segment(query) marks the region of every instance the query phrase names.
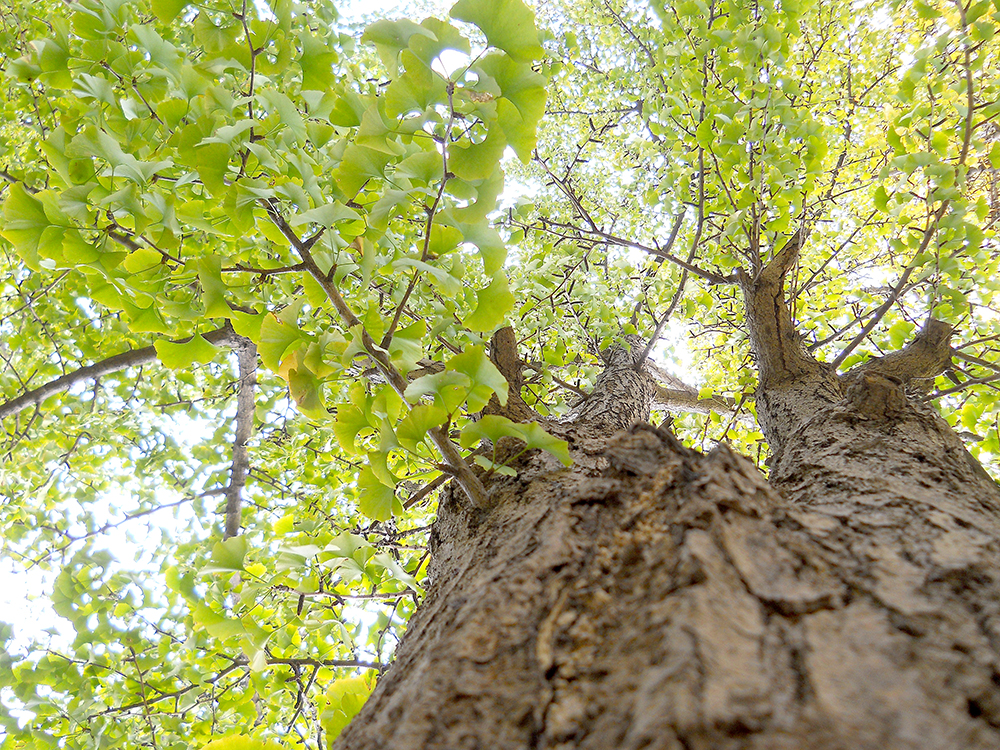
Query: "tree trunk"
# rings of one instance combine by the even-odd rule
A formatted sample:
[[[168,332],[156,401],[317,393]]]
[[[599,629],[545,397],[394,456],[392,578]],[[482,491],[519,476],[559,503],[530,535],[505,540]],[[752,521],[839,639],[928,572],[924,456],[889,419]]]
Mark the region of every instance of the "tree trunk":
[[[517,465],[518,476],[493,480],[488,509],[471,510],[458,492],[444,494],[433,539],[432,580],[427,600],[413,618],[391,669],[334,747],[403,750],[422,748],[658,748],[682,750],[859,748],[949,750],[1000,747],[1000,492],[939,415],[909,397],[907,388],[945,366],[951,329],[932,321],[908,348],[841,376],[805,353],[791,324],[781,285],[798,247],[790,245],[755,279],[742,280],[751,339],[759,373],[758,418],[774,450],[770,483],[752,464],[722,444],[706,456],[686,449],[668,432],[640,424],[614,434],[613,413],[629,421],[647,409],[651,390],[628,363],[629,381],[611,373],[623,363],[613,361],[591,401],[599,420],[588,420],[586,403],[574,411],[583,421],[559,428],[570,442],[575,464],[567,470],[545,454],[526,455]]]

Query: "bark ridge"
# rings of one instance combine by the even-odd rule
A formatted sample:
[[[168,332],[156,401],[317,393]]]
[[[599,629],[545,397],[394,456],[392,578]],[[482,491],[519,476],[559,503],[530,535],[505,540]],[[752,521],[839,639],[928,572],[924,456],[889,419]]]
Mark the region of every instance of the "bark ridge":
[[[865,515],[844,514],[839,506],[791,504],[748,461],[723,446],[704,456],[684,448],[669,434],[641,424],[607,441],[582,437],[572,445],[577,464],[567,471],[543,454],[526,458],[518,476],[496,482],[492,509],[473,512],[447,494],[433,540],[433,582],[428,599],[415,616],[394,663],[361,714],[334,745],[338,748],[661,748],[673,750],[848,748],[992,749],[1000,746],[1000,677],[996,668],[1000,636],[1000,551],[995,530],[963,519],[958,497],[952,505],[930,502],[900,509],[871,492]],[[984,483],[977,488],[980,513],[996,519],[1000,502]]]

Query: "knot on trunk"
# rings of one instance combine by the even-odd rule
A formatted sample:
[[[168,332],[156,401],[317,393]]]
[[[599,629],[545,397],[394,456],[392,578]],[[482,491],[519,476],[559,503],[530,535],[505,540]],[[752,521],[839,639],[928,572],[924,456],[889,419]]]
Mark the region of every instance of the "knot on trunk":
[[[844,405],[849,411],[866,419],[887,419],[897,416],[905,409],[907,402],[902,382],[897,378],[876,372],[860,373],[847,390],[844,400]]]

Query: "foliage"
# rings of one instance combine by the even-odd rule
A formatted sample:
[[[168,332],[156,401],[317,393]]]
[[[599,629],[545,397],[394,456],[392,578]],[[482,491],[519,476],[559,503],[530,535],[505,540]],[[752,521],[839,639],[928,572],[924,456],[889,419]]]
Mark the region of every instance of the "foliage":
[[[5,422],[8,460],[3,479],[6,552],[55,572],[53,606],[76,632],[69,646],[15,659],[4,702],[33,714],[23,729],[15,712],[4,724],[15,743],[117,746],[124,742],[183,748],[247,721],[314,738],[321,724],[309,690],[346,684],[337,675],[381,667],[422,589],[428,510],[418,504],[404,512],[398,492],[431,480],[441,459],[428,433],[444,443],[506,385],[483,346],[514,304],[503,269],[507,248],[487,219],[504,184],[499,161],[507,146],[528,158],[546,95],[531,63],[540,53],[531,12],[518,2],[464,2],[453,10],[467,32],[442,19],[377,21],[357,40],[339,25],[332,5],[277,2],[268,5],[84,0],[41,21],[27,4],[7,9],[4,194],[0,235],[6,240],[5,345],[11,395],[122,351],[152,343],[154,366],[121,371],[77,387]],[[257,426],[241,535],[218,541],[215,502],[230,489],[230,398],[247,385],[234,382],[226,348],[210,341],[220,330],[255,347],[263,364],[251,406]],[[165,550],[133,567],[114,560],[101,536],[128,527],[131,543]],[[431,363],[436,369],[398,389],[396,381]],[[374,361],[381,377],[358,380]],[[514,13],[513,23],[495,23],[501,9]],[[475,47],[463,34],[480,27]]]
[[[225,738],[214,740],[205,745],[203,750],[280,750],[280,745],[273,742],[249,739],[244,736],[238,735],[234,735]]]
[[[539,427],[474,413],[510,395],[486,348],[495,329],[513,323],[530,373],[522,397],[542,415],[561,416],[600,373],[599,352],[622,334],[669,335],[657,351],[661,366],[694,380],[701,397],[732,396],[733,412],[678,416],[675,429],[696,446],[726,439],[762,460],[767,448],[751,423],[754,380],[735,281],[756,273],[797,228],[810,234],[790,284],[797,321],[818,354],[841,367],[902,346],[930,314],[956,324],[957,366],[928,390],[950,420],[978,438],[971,449],[989,464],[1000,450],[998,433],[997,258],[997,9],[988,0],[837,3],[824,0],[558,3],[539,8],[541,35],[522,0],[459,0],[448,19],[380,20],[355,30],[328,3],[154,0],[84,0],[68,3],[13,1],[0,8],[2,240],[0,405],[62,377],[70,386],[3,420],[2,532],[5,556],[50,573],[52,608],[72,626],[49,644],[7,638],[0,659],[0,719],[11,747],[199,746],[235,730],[295,747],[335,735],[357,709],[391,650],[423,590],[434,491],[455,472],[474,501],[478,478],[461,456],[511,437],[568,461],[567,447]],[[253,427],[245,486],[236,482],[241,396],[250,394]],[[141,363],[88,378],[79,369],[125,352],[144,353]],[[242,502],[242,533],[223,539],[225,505],[235,488]],[[239,365],[239,347],[253,347],[261,363],[254,386]],[[473,459],[488,473],[511,471],[482,449]],[[683,369],[686,330],[698,372]]]
[[[546,184],[534,186],[532,202],[515,208],[512,220],[538,249],[524,266],[554,281],[533,285],[538,308],[522,316],[537,328],[560,327],[582,337],[611,335],[628,307],[644,331],[668,309],[691,322],[696,360],[704,362],[702,394],[728,394],[751,411],[755,382],[735,279],[742,272],[752,277],[797,228],[809,231],[809,240],[788,282],[796,321],[813,352],[844,369],[862,359],[900,348],[931,314],[956,325],[956,367],[935,385],[927,384],[951,421],[978,439],[969,449],[989,463],[998,454],[996,390],[974,388],[996,379],[995,247],[997,138],[996,7],[987,2],[967,3],[692,2],[561,7],[548,21],[558,36],[551,57],[550,109],[560,126],[545,128],[536,163]],[[761,458],[760,432],[742,430],[738,419],[721,415],[707,421],[685,416],[676,427],[702,447],[722,438]],[[571,355],[535,351],[562,366],[576,350]],[[602,266],[600,275],[575,273],[580,264]]]

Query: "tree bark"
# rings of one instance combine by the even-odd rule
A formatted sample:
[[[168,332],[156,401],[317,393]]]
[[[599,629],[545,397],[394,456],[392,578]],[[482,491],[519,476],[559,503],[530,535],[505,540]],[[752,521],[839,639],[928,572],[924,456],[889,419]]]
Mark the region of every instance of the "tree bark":
[[[716,750],[762,749],[996,750],[1000,737],[1000,492],[939,415],[908,397],[908,389],[947,365],[949,330],[932,320],[908,348],[840,375],[806,354],[794,330],[781,286],[798,246],[789,244],[756,279],[742,279],[749,331],[759,373],[758,418],[774,450],[771,480],[723,444],[705,456],[685,448],[669,433],[643,424],[651,396],[638,363],[613,358],[595,393],[574,411],[579,422],[554,426],[570,442],[574,465],[567,470],[546,454],[523,455],[516,476],[493,479],[487,508],[471,509],[456,492],[444,492],[432,541],[431,586],[397,652],[395,663],[334,748],[410,749],[509,748]]]

